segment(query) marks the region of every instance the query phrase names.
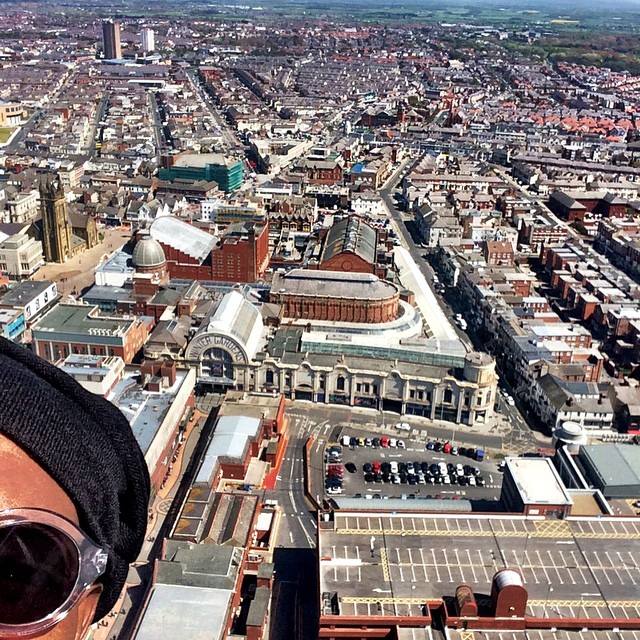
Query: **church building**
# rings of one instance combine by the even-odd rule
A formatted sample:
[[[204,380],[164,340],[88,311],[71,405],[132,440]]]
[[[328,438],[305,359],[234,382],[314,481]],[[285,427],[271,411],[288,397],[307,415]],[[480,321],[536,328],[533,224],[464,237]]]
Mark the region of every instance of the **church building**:
[[[95,219],[86,215],[72,212],[68,212],[63,185],[59,176],[49,173],[40,182],[39,188],[42,223],[42,243],[46,262],[65,262],[73,256],[97,245],[99,241]]]

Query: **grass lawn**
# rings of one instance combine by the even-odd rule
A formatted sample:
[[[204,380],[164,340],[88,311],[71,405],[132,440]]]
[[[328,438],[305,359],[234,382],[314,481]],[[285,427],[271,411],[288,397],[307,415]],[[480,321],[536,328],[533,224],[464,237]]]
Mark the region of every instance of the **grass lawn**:
[[[0,127],[0,144],[6,142],[14,131],[14,128],[6,127]]]

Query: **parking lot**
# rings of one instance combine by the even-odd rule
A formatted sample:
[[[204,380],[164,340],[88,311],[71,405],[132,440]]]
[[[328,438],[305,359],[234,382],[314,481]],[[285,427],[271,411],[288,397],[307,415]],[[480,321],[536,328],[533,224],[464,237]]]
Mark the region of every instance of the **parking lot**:
[[[510,516],[437,516],[420,513],[389,514],[357,511],[336,513],[333,530],[322,531],[319,547],[322,591],[339,592],[342,615],[418,615],[425,600],[434,600],[453,595],[459,583],[471,586],[479,599],[487,598],[495,571],[506,567],[519,569],[529,595],[528,614],[538,617],[630,618],[640,614],[640,564],[637,553],[640,542],[640,526],[632,519],[573,520],[569,521],[534,520]]]
[[[341,485],[339,489],[329,488],[325,485],[325,490],[332,495],[338,494],[344,497],[364,497],[368,494],[379,494],[383,497],[398,498],[412,493],[417,497],[431,497],[493,501],[498,501],[501,489],[502,475],[495,460],[487,459],[478,461],[469,457],[427,449],[424,441],[417,441],[402,437],[390,439],[393,446],[373,446],[375,442],[372,434],[362,430],[345,427],[336,439],[341,450],[338,466],[342,466],[341,481],[333,485]],[[342,441],[345,436],[353,442],[352,438],[373,443],[369,446],[345,445]],[[332,461],[324,455],[328,465]],[[329,467],[325,464],[325,475]]]

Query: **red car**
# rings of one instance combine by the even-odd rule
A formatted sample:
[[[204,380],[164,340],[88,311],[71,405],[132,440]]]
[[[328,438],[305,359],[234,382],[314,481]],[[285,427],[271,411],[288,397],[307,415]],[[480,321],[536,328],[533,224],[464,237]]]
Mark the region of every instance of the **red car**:
[[[385,436],[382,436],[380,439],[380,446],[384,448],[388,448],[389,446],[389,437]]]
[[[443,446],[443,451],[445,454],[449,454],[451,452],[452,446],[450,443],[451,442],[445,442],[445,443]]]
[[[331,464],[327,466],[327,476],[332,477],[337,477],[342,478],[344,475],[344,469],[343,465],[339,464]]]
[[[372,464],[373,472],[376,473],[381,473],[381,462],[378,461],[374,461]]]

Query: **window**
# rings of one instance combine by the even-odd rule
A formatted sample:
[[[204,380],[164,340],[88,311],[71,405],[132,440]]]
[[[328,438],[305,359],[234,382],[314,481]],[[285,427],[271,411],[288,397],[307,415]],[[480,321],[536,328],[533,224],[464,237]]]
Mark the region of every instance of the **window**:
[[[416,395],[416,391],[412,389],[409,391],[409,395],[410,399],[415,399]]]
[[[443,397],[443,402],[447,403],[451,403],[453,399],[453,393],[451,389],[445,389]]]
[[[361,383],[357,383],[356,386],[356,390],[357,392],[361,392],[362,390],[362,385]]]
[[[344,376],[340,376],[337,378],[336,389],[339,391],[344,391],[345,389],[345,380]]]
[[[270,385],[274,384],[274,374],[273,370],[269,369],[266,372],[265,381],[266,379],[266,384]]]

